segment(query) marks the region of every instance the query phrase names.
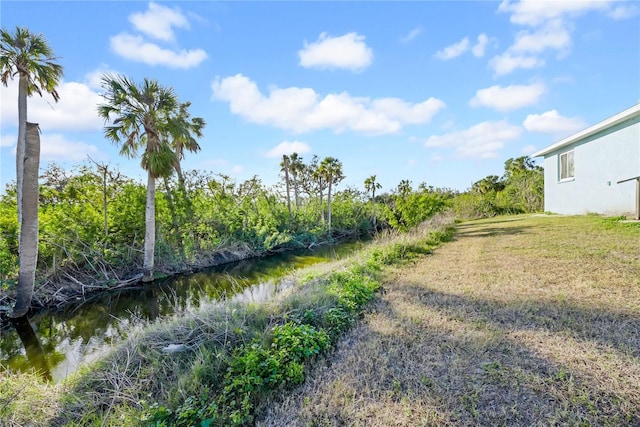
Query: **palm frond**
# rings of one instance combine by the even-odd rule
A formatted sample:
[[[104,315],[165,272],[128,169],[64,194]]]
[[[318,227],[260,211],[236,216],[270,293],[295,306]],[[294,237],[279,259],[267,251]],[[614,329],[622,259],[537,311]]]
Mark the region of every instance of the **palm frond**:
[[[26,77],[28,82],[27,92],[29,96],[36,93],[42,96],[44,92],[51,94],[55,102],[59,101],[59,95],[56,89],[63,74],[63,67],[56,62],[59,58],[55,57],[51,48],[42,34],[34,34],[25,28],[17,27],[13,34],[5,30],[0,30],[0,79],[6,87],[8,80],[13,79],[17,74]]]

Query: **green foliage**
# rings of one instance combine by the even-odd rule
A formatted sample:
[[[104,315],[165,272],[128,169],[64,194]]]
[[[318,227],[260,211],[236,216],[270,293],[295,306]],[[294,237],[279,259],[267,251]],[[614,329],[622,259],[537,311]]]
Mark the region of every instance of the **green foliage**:
[[[181,178],[172,177],[160,181],[156,195],[156,265],[161,273],[177,272],[207,259],[222,245],[242,245],[257,253],[307,247],[312,243],[331,238],[325,225],[318,221],[318,212],[324,208],[315,197],[300,197],[300,206],[293,210],[293,218],[289,217],[286,204],[276,188],[266,188],[257,177],[238,184],[227,176],[187,170]],[[55,164],[50,164],[41,176],[40,201],[40,230],[38,268],[39,282],[46,278],[61,278],[68,274],[84,280],[108,283],[135,274],[141,266],[145,231],[145,185],[125,177],[109,165],[85,164],[67,172]],[[14,186],[8,186],[0,201],[0,280],[9,284],[17,278],[17,222]],[[356,190],[350,189],[333,194],[333,231],[338,234],[357,234],[371,229],[363,195]],[[301,179],[301,172],[297,172],[297,178]]]
[[[247,345],[238,347],[234,352],[226,372],[220,393],[208,403],[205,399],[196,400],[192,397],[187,398],[175,411],[161,405],[153,405],[148,408],[146,420],[148,425],[159,426],[169,425],[176,426],[209,425],[247,425],[253,421],[253,413],[261,398],[271,390],[288,387],[302,383],[304,376],[304,362],[326,350],[331,346],[331,339],[324,330],[319,330],[309,325],[290,322],[275,326],[271,330],[271,343],[266,345],[256,339]]]
[[[318,331],[312,326],[303,324],[299,325],[289,322],[284,325],[273,327],[273,341],[271,347],[275,352],[283,354],[285,358],[290,359],[296,362],[300,362],[318,354],[329,347],[330,343],[329,336],[322,330]]]
[[[17,240],[17,218],[15,212],[15,204],[5,203],[0,203],[0,282],[4,282],[16,278],[18,273]]]
[[[333,273],[329,278],[330,284],[329,293],[338,297],[339,307],[345,308],[348,312],[355,312],[372,299],[374,294],[379,289],[380,284],[372,278],[368,276],[359,274],[353,271]]]
[[[412,190],[409,181],[404,180],[398,186],[397,193],[390,197],[389,202],[384,205],[382,219],[394,229],[402,231],[407,231],[417,226],[437,213],[446,209],[452,196],[452,192],[445,189],[436,189],[432,187],[427,188],[425,185],[421,185],[417,191]]]
[[[458,217],[470,219],[491,217],[497,215],[536,212],[542,211],[543,207],[544,185],[544,174],[542,168],[535,165],[529,157],[524,156],[517,158],[510,158],[505,163],[505,171],[502,179],[494,175],[488,176],[473,184],[470,190],[457,196],[453,202],[453,207]]]
[[[389,265],[405,263],[414,259],[418,256],[425,255],[431,253],[433,249],[442,243],[450,241],[455,230],[452,226],[442,231],[432,232],[426,240],[409,240],[392,243],[383,247],[379,247],[370,251],[370,263],[374,265]]]

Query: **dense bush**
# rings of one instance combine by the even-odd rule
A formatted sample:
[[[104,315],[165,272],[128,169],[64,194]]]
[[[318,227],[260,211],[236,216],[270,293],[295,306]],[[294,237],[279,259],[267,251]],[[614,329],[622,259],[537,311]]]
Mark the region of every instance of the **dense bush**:
[[[544,176],[542,168],[533,164],[532,160],[527,157],[521,157],[514,159],[508,159],[505,163],[505,172],[502,178],[492,175],[474,183],[471,189],[455,197],[451,205],[459,218],[467,219],[482,218],[505,214],[512,214],[538,212],[543,210],[544,184]]]

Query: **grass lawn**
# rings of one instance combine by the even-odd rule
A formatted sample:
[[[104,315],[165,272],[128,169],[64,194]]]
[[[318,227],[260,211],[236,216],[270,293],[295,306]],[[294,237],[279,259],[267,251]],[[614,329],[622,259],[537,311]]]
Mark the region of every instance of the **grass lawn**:
[[[455,239],[411,264],[385,270],[384,289],[360,324],[341,340],[333,357],[313,370],[301,388],[273,405],[259,425],[268,426],[395,426],[446,425],[521,426],[578,425],[640,426],[640,224],[624,224],[594,216],[566,217],[540,215],[495,218],[459,224]]]

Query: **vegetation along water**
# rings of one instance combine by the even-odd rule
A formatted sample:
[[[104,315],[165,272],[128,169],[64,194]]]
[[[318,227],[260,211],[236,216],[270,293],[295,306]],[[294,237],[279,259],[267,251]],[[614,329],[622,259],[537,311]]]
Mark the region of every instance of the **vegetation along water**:
[[[83,364],[91,361],[106,353],[111,347],[124,339],[131,328],[163,318],[216,305],[222,300],[260,302],[271,298],[274,294],[287,288],[287,282],[281,280],[296,270],[319,263],[341,258],[361,248],[364,243],[358,240],[334,245],[323,245],[313,250],[295,251],[230,263],[189,275],[166,279],[153,286],[139,286],[94,294],[89,299],[68,305],[62,310],[43,310],[28,319],[22,318],[0,324],[0,366],[15,372],[28,372],[34,369],[45,379],[58,382],[74,372]]]

